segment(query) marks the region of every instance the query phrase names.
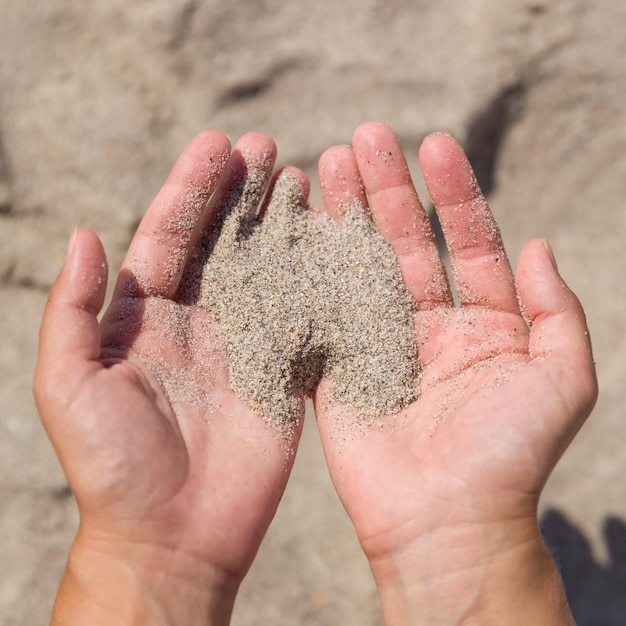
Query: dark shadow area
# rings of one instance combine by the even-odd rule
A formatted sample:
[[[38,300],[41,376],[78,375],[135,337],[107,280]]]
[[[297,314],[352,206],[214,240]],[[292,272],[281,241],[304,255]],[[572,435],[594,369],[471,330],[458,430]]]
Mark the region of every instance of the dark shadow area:
[[[265,72],[262,76],[238,83],[234,85],[218,98],[218,105],[222,108],[227,108],[260,96],[269,91],[283,76],[292,71],[302,70],[301,64],[298,59],[288,59],[283,61],[276,63]]]
[[[597,561],[592,551],[591,544],[584,534],[558,510],[550,509],[542,517],[540,523],[544,539],[559,567],[568,598],[577,626],[623,626],[626,622],[626,523],[615,517],[606,517],[603,530],[609,560],[605,565]]]
[[[3,143],[2,137],[0,134],[0,215],[10,213],[12,207],[11,178]]]
[[[473,168],[484,195],[488,196],[493,190],[495,185],[495,175],[499,153],[503,142],[511,127],[521,114],[525,98],[525,87],[523,83],[519,82],[504,88],[493,97],[482,111],[478,112],[470,122],[464,148]]]

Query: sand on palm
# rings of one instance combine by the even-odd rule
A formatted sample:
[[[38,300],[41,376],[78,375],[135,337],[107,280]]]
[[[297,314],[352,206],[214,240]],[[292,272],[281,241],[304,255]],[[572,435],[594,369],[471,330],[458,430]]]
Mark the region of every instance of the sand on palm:
[[[282,431],[287,431],[302,412],[303,399],[311,393],[322,376],[333,380],[331,400],[351,405],[363,418],[395,413],[418,396],[419,369],[413,327],[414,303],[403,284],[394,252],[378,231],[368,209],[355,200],[345,204],[340,222],[303,204],[301,182],[287,171],[279,176],[262,216],[257,215],[271,158],[249,167],[218,206],[216,221],[206,237],[183,286],[180,299],[188,299],[209,312],[222,327],[226,335],[231,387],[253,410]]]

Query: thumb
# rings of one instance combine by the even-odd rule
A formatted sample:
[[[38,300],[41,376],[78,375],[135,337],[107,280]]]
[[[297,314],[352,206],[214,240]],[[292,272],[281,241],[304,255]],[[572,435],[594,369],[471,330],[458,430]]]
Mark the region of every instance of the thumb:
[[[597,396],[597,382],[590,338],[584,311],[578,299],[559,275],[554,255],[548,241],[536,239],[529,242],[521,251],[516,270],[516,283],[521,306],[530,326],[530,355],[551,377],[556,387],[560,389],[563,399],[569,402],[571,411],[583,419],[591,412]]]
[[[106,290],[108,271],[105,253],[100,241],[94,233],[85,229],[76,229],[72,235],[68,244],[66,262],[50,292],[44,311],[39,335],[39,350],[34,381],[34,394],[43,419],[47,404],[61,402],[63,406],[70,401],[81,382],[100,354],[100,332],[97,316],[103,306]]]

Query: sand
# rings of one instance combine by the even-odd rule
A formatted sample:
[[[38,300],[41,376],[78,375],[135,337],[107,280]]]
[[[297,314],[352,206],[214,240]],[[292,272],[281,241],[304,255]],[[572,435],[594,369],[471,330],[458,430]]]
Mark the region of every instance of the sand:
[[[327,376],[333,381],[330,400],[351,406],[362,419],[395,413],[418,396],[419,370],[413,327],[414,303],[403,283],[393,250],[377,230],[369,210],[356,200],[346,202],[341,211],[343,218],[337,222],[321,211],[312,211],[302,202],[305,193],[301,183],[289,170],[280,173],[261,217],[258,213],[267,179],[271,176],[272,159],[250,162],[217,209],[217,218],[179,291],[179,300],[205,308],[226,333],[232,388],[251,408],[283,433],[288,433],[303,413],[303,399],[310,396],[321,378]]]

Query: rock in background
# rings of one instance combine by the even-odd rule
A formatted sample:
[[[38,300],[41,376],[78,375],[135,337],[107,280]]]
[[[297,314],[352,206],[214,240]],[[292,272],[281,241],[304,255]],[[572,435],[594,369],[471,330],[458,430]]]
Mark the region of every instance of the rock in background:
[[[234,139],[252,128],[268,133],[278,142],[280,162],[301,166],[314,180],[313,202],[318,203],[315,166],[319,153],[332,144],[349,142],[352,130],[366,119],[383,118],[397,130],[420,181],[415,152],[423,136],[436,128],[451,131],[465,146],[478,171],[513,258],[527,238],[546,236],[554,246],[562,273],[587,306],[602,391],[597,409],[555,472],[543,500],[544,532],[559,558],[578,624],[619,624],[626,618],[621,589],[626,581],[626,428],[623,421],[626,338],[623,242],[626,238],[626,115],[623,102],[626,95],[626,6],[610,0],[506,0],[497,4],[476,0],[354,0],[287,3],[274,0],[105,0],[40,3],[0,0],[0,333],[0,625],[45,624],[77,520],[72,500],[34,409],[30,389],[38,323],[46,293],[62,263],[67,238],[75,225],[93,227],[103,238],[114,271],[140,217],[187,141],[205,126],[220,128]],[[379,609],[370,573],[328,479],[313,425],[308,425],[288,490],[235,609],[234,624],[380,624]]]

